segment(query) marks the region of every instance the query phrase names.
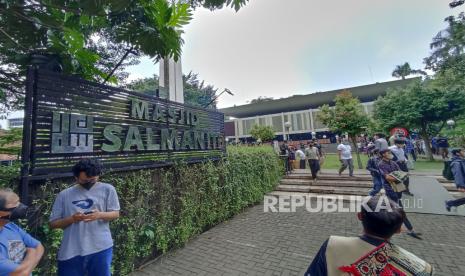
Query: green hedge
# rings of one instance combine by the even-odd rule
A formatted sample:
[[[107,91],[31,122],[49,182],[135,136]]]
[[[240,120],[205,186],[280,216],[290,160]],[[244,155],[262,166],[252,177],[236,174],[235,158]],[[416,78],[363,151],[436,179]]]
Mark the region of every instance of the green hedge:
[[[227,158],[216,162],[209,162],[191,165],[180,163],[170,168],[137,171],[122,173],[106,173],[101,180],[113,184],[117,189],[122,209],[120,218],[111,223],[112,232],[115,243],[113,265],[114,275],[125,275],[152,258],[170,249],[184,245],[190,238],[235,215],[248,206],[261,201],[264,194],[272,190],[278,182],[283,173],[283,166],[269,145],[261,147],[228,147]],[[37,272],[41,275],[53,275],[56,271],[55,258],[61,239],[61,231],[48,229],[47,221],[55,194],[73,182],[69,179],[56,182],[47,182],[34,191],[34,206],[38,215],[36,220],[29,221],[30,232],[42,241],[48,251]],[[12,185],[2,178],[0,185]]]

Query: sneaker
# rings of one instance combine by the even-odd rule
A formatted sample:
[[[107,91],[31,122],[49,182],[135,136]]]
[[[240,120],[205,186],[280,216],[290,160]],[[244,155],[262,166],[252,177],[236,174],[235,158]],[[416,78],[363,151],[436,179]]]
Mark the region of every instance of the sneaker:
[[[417,233],[417,232],[412,231],[410,232],[409,232],[406,234],[412,237],[417,239],[421,240],[423,239],[419,236],[423,235],[421,233]]]
[[[451,207],[448,203],[448,201],[445,201],[445,206],[447,211],[450,212],[451,211]]]

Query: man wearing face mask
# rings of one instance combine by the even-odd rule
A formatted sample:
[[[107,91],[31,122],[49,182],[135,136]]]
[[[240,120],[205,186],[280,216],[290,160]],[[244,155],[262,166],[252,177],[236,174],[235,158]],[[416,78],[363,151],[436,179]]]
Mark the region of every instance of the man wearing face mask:
[[[80,161],[72,168],[77,184],[60,192],[55,200],[50,218],[50,227],[64,229],[64,233],[61,246],[58,255],[58,276],[79,276],[83,275],[94,276],[110,276],[113,243],[108,222],[119,217],[120,208],[117,194],[115,189],[112,185],[104,183],[98,181],[101,173],[101,165],[97,160],[85,159]]]
[[[0,192],[0,275],[21,276],[30,275],[39,262],[44,252],[44,248],[39,241],[35,239],[18,226],[10,221],[18,219],[22,219],[26,217],[27,206],[19,202],[19,198],[15,193],[8,189],[1,189]]]

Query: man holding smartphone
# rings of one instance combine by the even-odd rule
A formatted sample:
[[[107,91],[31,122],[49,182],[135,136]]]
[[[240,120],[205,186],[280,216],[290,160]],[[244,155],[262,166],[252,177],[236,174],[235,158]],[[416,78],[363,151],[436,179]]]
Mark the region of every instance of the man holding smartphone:
[[[108,222],[118,218],[120,209],[118,197],[115,189],[112,185],[104,183],[98,181],[102,170],[100,164],[97,160],[85,159],[78,162],[73,168],[73,173],[77,184],[60,192],[55,201],[49,221],[51,229],[58,228],[65,230],[58,256],[58,276],[79,276],[83,275],[94,276],[110,276],[113,242]]]

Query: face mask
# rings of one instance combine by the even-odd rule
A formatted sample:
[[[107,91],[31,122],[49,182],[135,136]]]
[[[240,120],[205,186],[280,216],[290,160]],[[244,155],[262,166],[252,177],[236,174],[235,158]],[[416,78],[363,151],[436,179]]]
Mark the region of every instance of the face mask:
[[[26,217],[28,206],[21,203],[16,207],[3,210],[6,211],[11,211],[10,215],[8,216],[0,217],[3,219],[13,220],[22,219],[26,218]]]
[[[97,182],[95,181],[89,180],[91,181],[88,181],[84,183],[80,183],[81,186],[87,190],[88,190]]]

